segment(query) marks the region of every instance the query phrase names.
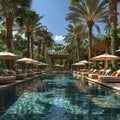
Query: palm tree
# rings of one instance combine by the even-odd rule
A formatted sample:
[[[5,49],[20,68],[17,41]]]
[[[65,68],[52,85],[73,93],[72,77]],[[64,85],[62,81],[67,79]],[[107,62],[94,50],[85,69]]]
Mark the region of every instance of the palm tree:
[[[117,1],[119,0],[116,0],[112,1],[114,0],[109,0],[109,9],[110,23],[112,28],[116,28],[117,26]]]
[[[78,20],[79,18],[79,23],[83,24],[87,23],[86,24],[88,28],[88,32],[89,46],[89,56],[88,54],[89,61],[92,56],[92,30],[94,25],[99,32],[99,26],[96,24],[94,23],[100,22],[104,22],[106,18],[107,16],[108,18],[108,4],[107,4],[108,2],[107,1],[91,0],[80,0],[79,4],[74,6],[70,6],[69,8],[74,14],[75,12],[75,16]]]
[[[76,53],[77,49],[76,51],[76,45],[74,41],[72,41],[66,45],[64,49],[65,53],[70,54],[72,59],[72,61],[76,61]]]
[[[38,45],[38,59],[40,59],[40,54],[45,57],[45,49],[47,45],[47,47],[51,47],[51,46],[53,43],[54,42],[52,38],[52,33],[47,31],[47,29],[44,25],[44,28],[42,29],[37,30],[35,34],[36,40],[37,38],[36,45]],[[40,49],[43,48],[42,50]],[[47,52],[47,49],[46,50]]]
[[[26,43],[27,43],[24,37],[22,36],[20,36],[22,35],[17,33],[12,37],[14,37],[13,46],[14,53],[15,53],[21,56],[26,56]]]
[[[108,38],[110,38],[110,32],[111,26],[110,25],[109,18],[106,18],[106,23],[104,27],[104,30],[107,35]]]
[[[75,5],[79,4],[79,1],[81,0],[70,0],[71,5]]]
[[[85,31],[86,27],[81,25],[78,25],[74,26],[71,24],[69,24],[67,30],[68,30],[68,34],[66,35],[64,40],[67,42],[68,42],[72,40],[76,40],[77,44],[78,57],[78,61],[79,61],[81,56],[80,55],[80,44],[81,40],[85,37],[86,32]]]
[[[48,51],[49,49],[48,48],[52,46],[54,42],[54,40],[52,38],[52,33],[47,31],[46,29],[43,34],[42,46],[43,44],[42,54],[45,58],[46,61],[44,61],[48,63],[47,59],[48,61]]]
[[[19,15],[18,9],[23,9],[25,7],[30,7],[31,1],[32,0],[0,0],[0,6],[1,6],[0,8],[1,12],[1,16],[5,18],[6,20],[6,35],[7,43],[8,51],[12,51],[12,44],[13,34],[12,36],[13,28],[13,22],[15,17]]]
[[[31,32],[31,56],[34,60],[34,55],[33,51],[34,47],[34,40],[35,32],[39,30],[42,30],[46,27],[41,25],[43,24],[40,23],[40,19],[43,17],[41,16],[42,17],[38,16],[34,19],[33,26],[34,30],[32,31]]]
[[[119,2],[119,0],[116,0],[112,1],[114,0],[109,0],[109,12],[110,20],[111,30],[110,28],[111,35],[110,33],[111,41],[111,53],[114,55],[116,55],[116,49],[118,49],[117,34],[117,2]],[[114,70],[118,69],[118,65],[116,61],[112,61],[112,69]]]
[[[33,49],[33,41],[34,43],[33,36],[34,32],[40,29],[41,26],[39,25],[41,25],[40,20],[41,20],[43,16],[38,16],[40,15],[36,14],[37,13],[31,10],[27,11],[29,12],[24,12],[24,14],[21,14],[21,16],[19,20],[18,21],[18,22],[20,26],[19,32],[21,33],[25,33],[25,35],[27,39],[27,57],[30,57],[30,53],[31,47],[30,49],[30,44],[31,42],[32,51]],[[33,56],[33,51],[32,53],[32,58]],[[24,17],[25,16],[27,17]]]

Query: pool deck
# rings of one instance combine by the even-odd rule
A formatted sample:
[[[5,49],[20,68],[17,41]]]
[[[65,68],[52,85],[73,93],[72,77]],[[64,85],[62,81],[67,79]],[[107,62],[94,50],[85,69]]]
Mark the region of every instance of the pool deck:
[[[26,81],[27,81],[38,78],[40,75],[36,75],[32,77],[27,77],[26,79],[22,80],[17,80],[13,83],[5,84],[0,84],[0,90],[10,87],[16,85],[20,83],[22,83]]]
[[[72,74],[78,79],[82,78],[86,78],[86,79],[93,82],[107,87],[112,89],[116,91],[118,95],[119,94],[120,96],[120,83],[105,83],[101,82],[96,79],[92,79],[85,76],[82,76],[78,74]]]

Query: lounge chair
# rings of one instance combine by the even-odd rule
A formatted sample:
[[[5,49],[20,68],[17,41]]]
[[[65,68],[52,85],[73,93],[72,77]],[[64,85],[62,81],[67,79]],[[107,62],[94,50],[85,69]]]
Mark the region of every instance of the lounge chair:
[[[16,77],[14,76],[0,76],[0,84],[4,84],[13,83],[16,81]]]
[[[96,73],[97,71],[97,69],[90,69],[89,71],[85,72],[81,72],[81,73],[82,76],[86,76],[87,78],[88,74],[92,73]]]
[[[88,74],[88,77],[92,79],[97,79],[98,77],[98,75],[102,75],[105,74],[105,70],[103,69],[99,70],[98,72],[94,73],[92,73]]]
[[[1,71],[0,80],[0,84],[5,84],[12,83],[16,81],[16,76],[15,76],[13,71],[5,70],[7,71],[2,70],[4,71]]]
[[[18,69],[17,71],[16,69],[16,73],[15,77],[16,75],[16,80],[25,80],[27,76],[27,75],[26,71],[25,71]]]
[[[111,69],[108,69],[106,70],[103,69],[98,72],[99,73],[93,74],[89,74],[89,78],[94,79],[98,79],[98,76],[104,76],[112,74],[111,73]]]
[[[34,71],[34,70],[31,69],[27,71],[27,77],[32,77],[36,75]]]
[[[26,79],[27,75],[26,73],[19,73],[21,74],[16,74],[16,80],[22,80]]]
[[[107,75],[102,76],[98,76],[98,81],[108,83],[119,83],[120,81],[120,70],[116,70],[118,71],[114,72],[110,75],[106,76]]]

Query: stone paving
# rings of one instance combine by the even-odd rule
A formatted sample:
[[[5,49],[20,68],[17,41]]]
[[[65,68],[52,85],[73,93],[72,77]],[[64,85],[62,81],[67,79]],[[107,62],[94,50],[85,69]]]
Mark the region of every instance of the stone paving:
[[[96,79],[92,79],[85,76],[82,76],[78,74],[74,74],[74,76],[78,79],[84,78],[83,79],[85,78],[89,80],[98,84],[100,84],[104,86],[108,87],[114,90],[116,90],[117,94],[120,95],[120,83],[105,83],[101,82]]]

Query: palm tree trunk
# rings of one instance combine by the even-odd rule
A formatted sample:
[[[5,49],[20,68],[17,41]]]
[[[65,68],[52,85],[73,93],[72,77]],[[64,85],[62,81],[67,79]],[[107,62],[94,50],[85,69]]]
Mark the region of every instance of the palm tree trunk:
[[[89,52],[88,59],[90,62],[90,58],[92,57],[92,27],[89,27],[88,40],[89,38]]]
[[[31,38],[31,53],[32,59],[34,59],[34,55],[33,50],[34,44],[33,46],[34,42],[34,39],[32,35]]]
[[[46,46],[45,53],[45,59],[46,61],[44,62],[49,63],[49,59],[48,52],[48,48]]]
[[[45,56],[45,45],[43,43],[43,48],[42,55]]]
[[[110,22],[111,28],[110,32],[111,44],[111,53],[114,55],[116,55],[116,49],[118,49],[118,45],[117,34],[117,0],[112,1],[114,0],[109,0],[109,8]],[[112,62],[112,68],[113,70],[117,70],[118,68],[118,64],[115,60],[113,61]]]
[[[78,37],[77,41],[78,49],[78,62],[80,59],[80,39]]]
[[[92,28],[94,24],[94,22],[92,21],[88,21],[87,24],[89,30],[88,33],[89,46],[89,52],[88,59],[90,62],[90,58],[92,57]],[[89,67],[90,69],[90,65],[89,63]]]
[[[27,57],[30,57],[30,33],[26,33],[27,41]]]
[[[38,59],[40,59],[41,47],[41,40],[39,40],[38,43]]]
[[[13,16],[11,15],[7,15],[6,18],[6,40],[7,38],[6,42],[7,46],[9,52],[12,52],[12,43],[13,37],[12,32],[13,20]],[[7,68],[8,69],[13,69],[13,61],[11,60],[6,60]]]
[[[110,19],[110,23],[112,28],[116,28],[117,26],[117,0],[112,1],[114,0],[109,0],[109,9]]]
[[[12,52],[12,41],[13,37],[12,32],[13,20],[13,16],[12,15],[8,15],[6,18],[6,33],[7,43],[7,47],[9,52]]]

